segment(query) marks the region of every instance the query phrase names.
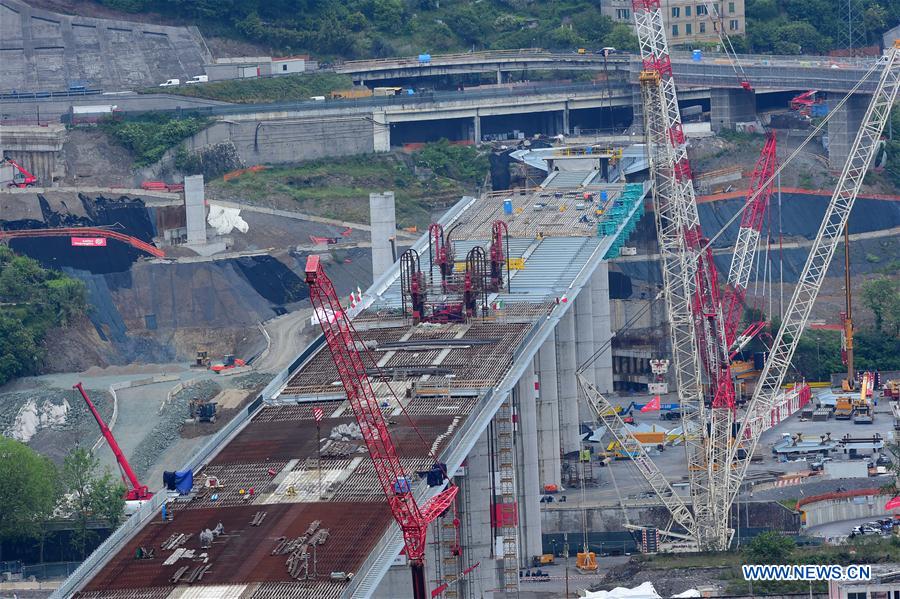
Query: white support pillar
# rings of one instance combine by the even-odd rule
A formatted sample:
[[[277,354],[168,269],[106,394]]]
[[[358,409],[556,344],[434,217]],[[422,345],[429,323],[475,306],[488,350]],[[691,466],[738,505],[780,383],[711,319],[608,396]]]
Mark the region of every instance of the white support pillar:
[[[537,356],[538,384],[537,395],[539,480],[541,485],[554,484],[561,487],[561,462],[560,411],[558,387],[556,345],[552,336],[541,347]]]
[[[608,263],[603,261],[598,266],[591,278],[592,311],[593,331],[595,351],[608,344],[612,334],[609,295]],[[595,368],[595,382],[600,393],[610,393],[613,389],[612,354],[611,347],[607,347],[605,351],[599,355],[594,364]]]
[[[205,199],[205,190],[203,174],[184,177],[187,240],[189,244],[205,244],[207,240],[207,209]]]
[[[390,152],[390,125],[387,121],[386,115],[384,111],[376,111],[372,113],[373,129],[373,152]]]
[[[569,104],[566,100],[562,113],[562,132],[565,136],[570,134],[570,113]]]
[[[595,350],[593,330],[593,299],[590,284],[584,286],[576,299],[574,308],[575,314],[576,340],[577,365],[579,369],[591,358]],[[586,401],[579,401],[579,422],[586,420],[593,420],[595,415],[591,413]],[[594,372],[596,368],[596,361],[585,370],[586,378],[591,381],[597,380]]]
[[[578,406],[578,391],[575,373],[577,367],[574,308],[570,307],[557,326],[556,333],[556,340],[558,375],[558,392],[561,447],[564,454],[577,451],[580,445]]]
[[[474,142],[476,145],[480,144],[482,140],[481,117],[476,109],[476,113],[474,117]]]
[[[523,566],[530,565],[532,556],[542,554],[542,545],[540,503],[541,493],[538,470],[538,453],[537,412],[535,388],[535,370],[533,362],[527,368],[517,385],[518,408],[519,410],[518,429],[521,451],[517,466],[519,481],[517,488],[519,499],[520,550],[519,555]]]
[[[462,497],[463,506],[469,505],[470,515],[463,520],[463,526],[469,525],[469,530],[463,530],[462,541],[471,559],[483,560],[483,564],[488,565],[482,575],[487,589],[502,584],[495,555],[495,562],[490,560],[497,543],[497,537],[500,533],[498,529],[492,529],[492,519],[491,508],[498,492],[496,481],[492,476],[496,466],[491,466],[488,437],[490,429],[487,429],[479,438],[466,460],[467,465],[464,490],[469,494]],[[481,579],[473,580],[474,591],[483,590],[477,588]]]

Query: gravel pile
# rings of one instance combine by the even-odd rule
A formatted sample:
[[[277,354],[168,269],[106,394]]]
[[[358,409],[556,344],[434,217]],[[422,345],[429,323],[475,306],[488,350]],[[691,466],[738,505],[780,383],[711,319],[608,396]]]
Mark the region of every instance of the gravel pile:
[[[271,381],[273,377],[271,375],[256,373],[252,373],[233,379],[233,387],[240,389],[249,390],[261,389]]]
[[[210,400],[221,391],[221,386],[216,382],[209,380],[202,380],[174,395],[171,401],[167,404],[160,415],[159,421],[153,429],[135,449],[131,459],[131,463],[138,476],[142,477],[152,468],[159,458],[179,437],[185,420],[189,418],[189,405],[192,400]]]

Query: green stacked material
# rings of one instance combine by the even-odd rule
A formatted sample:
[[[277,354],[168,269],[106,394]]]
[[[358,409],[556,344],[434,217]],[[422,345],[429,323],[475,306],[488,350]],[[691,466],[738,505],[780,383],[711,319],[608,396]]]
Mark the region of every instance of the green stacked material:
[[[610,259],[618,256],[622,247],[627,241],[631,233],[635,230],[638,220],[644,215],[643,194],[643,184],[627,184],[621,195],[613,202],[613,206],[604,214],[604,219],[598,223],[598,236],[615,236],[615,237],[604,259]],[[621,232],[617,233],[621,228]]]

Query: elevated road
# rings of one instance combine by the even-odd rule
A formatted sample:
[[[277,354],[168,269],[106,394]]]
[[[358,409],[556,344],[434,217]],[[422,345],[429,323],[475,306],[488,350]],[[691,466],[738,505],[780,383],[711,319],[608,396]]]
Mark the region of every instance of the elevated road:
[[[533,49],[520,49],[431,56],[429,61],[421,61],[416,57],[410,57],[349,61],[334,66],[334,72],[351,75],[356,81],[365,82],[389,79],[411,80],[422,77],[491,72],[498,72],[498,84],[503,78],[503,73],[534,70],[577,71],[608,71],[612,77],[620,79],[627,73],[629,82],[636,83],[640,67],[639,56],[623,53],[616,53],[606,57],[599,53],[580,54]],[[875,58],[848,58],[816,56],[739,55],[738,60],[757,90],[787,90],[815,88],[823,91],[848,92],[874,62]],[[708,54],[695,62],[691,53],[674,52],[673,67],[679,86],[740,88],[740,82],[728,58],[722,54]]]

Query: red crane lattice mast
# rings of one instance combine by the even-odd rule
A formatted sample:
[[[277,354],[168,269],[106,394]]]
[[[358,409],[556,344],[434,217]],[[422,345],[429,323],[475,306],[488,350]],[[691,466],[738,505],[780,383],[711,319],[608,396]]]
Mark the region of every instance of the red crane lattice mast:
[[[102,434],[115,456],[121,471],[123,480],[130,487],[126,491],[125,499],[129,501],[150,499],[152,495],[147,486],[141,484],[115,439],[111,431],[105,423],[84,389],[80,381],[72,387],[79,391],[100,428]]]
[[[451,506],[459,488],[451,485],[420,507],[415,499],[413,486],[401,463],[377,399],[370,383],[362,357],[357,348],[365,347],[349,318],[343,310],[333,285],[321,266],[319,256],[310,255],[305,266],[306,280],[310,288],[310,297],[339,375],[393,516],[402,531],[407,557],[411,566],[414,599],[426,599],[426,585],[424,569],[424,556],[428,524]]]

